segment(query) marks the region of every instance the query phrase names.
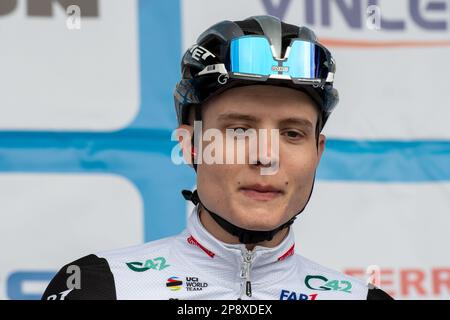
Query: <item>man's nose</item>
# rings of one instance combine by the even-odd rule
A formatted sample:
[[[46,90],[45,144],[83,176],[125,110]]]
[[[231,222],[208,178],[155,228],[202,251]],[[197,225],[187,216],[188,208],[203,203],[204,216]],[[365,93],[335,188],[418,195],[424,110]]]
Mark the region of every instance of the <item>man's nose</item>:
[[[259,166],[268,167],[274,164],[279,162],[279,130],[274,128],[269,129],[260,129],[258,133],[258,146],[257,165]]]

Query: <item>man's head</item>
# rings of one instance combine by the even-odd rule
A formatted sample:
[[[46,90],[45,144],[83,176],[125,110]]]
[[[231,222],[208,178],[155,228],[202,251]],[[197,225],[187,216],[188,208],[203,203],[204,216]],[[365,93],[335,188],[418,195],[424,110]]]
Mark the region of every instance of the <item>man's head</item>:
[[[271,230],[290,220],[305,206],[310,194],[316,170],[324,148],[325,136],[321,135],[316,138],[316,127],[319,115],[315,102],[305,93],[289,88],[267,85],[253,85],[230,89],[208,101],[202,108],[202,121],[203,131],[213,128],[219,130],[225,138],[227,129],[255,129],[258,133],[262,130],[268,130],[267,139],[258,134],[258,146],[265,145],[270,152],[272,142],[270,131],[278,128],[278,154],[269,154],[271,162],[277,162],[278,168],[275,174],[261,176],[261,163],[249,164],[249,142],[245,143],[246,164],[209,164],[203,163],[197,165],[197,186],[199,195],[204,205],[210,210],[221,214],[222,218],[242,228],[253,230]],[[235,148],[233,155],[237,154],[238,143],[228,144],[224,141],[222,153],[225,156],[227,148]],[[192,125],[182,125],[182,128],[193,132]],[[205,150],[210,142],[203,142],[201,150]]]
[[[258,148],[265,145],[270,152],[270,164],[277,163],[277,169],[274,175],[260,175],[267,163],[258,150],[258,162],[249,160],[254,152],[249,143],[243,147],[247,153],[247,163],[219,164],[194,164],[197,174],[198,197],[186,197],[201,204],[216,222],[229,233],[239,237],[240,241],[246,243],[262,239],[269,240],[278,232],[292,223],[293,217],[305,208],[312,191],[316,169],[324,148],[325,138],[320,132],[338,101],[338,93],[333,87],[335,64],[330,52],[318,42],[314,33],[308,28],[287,24],[272,16],[256,16],[240,21],[223,21],[211,27],[199,36],[196,44],[187,50],[182,60],[182,77],[174,92],[176,112],[180,126],[192,132],[192,120],[201,120],[203,133],[211,128],[226,135],[228,129],[254,129],[258,131]],[[239,147],[226,142],[221,151],[225,153]],[[273,130],[279,130],[275,140],[272,134]],[[259,134],[259,130],[267,130],[266,136]],[[276,139],[278,149],[271,149]],[[211,143],[203,143],[202,148],[207,148]],[[190,149],[183,141],[185,151]]]

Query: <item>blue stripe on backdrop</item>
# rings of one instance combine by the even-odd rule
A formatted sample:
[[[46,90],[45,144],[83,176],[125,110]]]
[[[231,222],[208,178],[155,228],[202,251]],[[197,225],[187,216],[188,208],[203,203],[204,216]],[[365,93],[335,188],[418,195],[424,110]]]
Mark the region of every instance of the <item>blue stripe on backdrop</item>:
[[[180,175],[180,179],[174,179],[176,183],[173,187],[188,187],[194,184],[194,175],[188,167],[174,165],[170,158],[175,142],[170,140],[171,132],[167,130],[135,130],[130,129],[119,132],[105,134],[93,133],[22,132],[0,132],[0,171],[39,172],[109,172],[122,173],[133,181],[140,177],[144,179],[153,179],[163,182],[161,176],[175,172]],[[394,182],[409,183],[450,181],[450,141],[376,141],[329,139],[316,177],[321,180],[328,180],[374,182]],[[157,168],[153,160],[158,161],[168,171],[163,171],[161,167]],[[151,172],[157,174],[152,177]]]
[[[424,140],[402,141],[376,141],[328,139],[318,174],[318,179],[335,180],[366,181],[381,182],[397,182],[408,183],[450,181],[450,141]]]

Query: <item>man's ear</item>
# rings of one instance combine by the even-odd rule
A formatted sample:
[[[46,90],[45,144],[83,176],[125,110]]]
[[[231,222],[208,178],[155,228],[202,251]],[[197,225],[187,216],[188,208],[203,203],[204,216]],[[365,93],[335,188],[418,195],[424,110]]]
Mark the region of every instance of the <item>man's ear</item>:
[[[194,133],[194,129],[192,125],[181,124],[176,130],[176,135],[178,139],[179,144],[182,151],[183,157],[186,163],[192,167],[192,151],[193,153],[192,138]]]
[[[318,161],[317,166],[318,166],[324,150],[325,149],[326,137],[325,135],[321,134],[319,134],[318,141]]]

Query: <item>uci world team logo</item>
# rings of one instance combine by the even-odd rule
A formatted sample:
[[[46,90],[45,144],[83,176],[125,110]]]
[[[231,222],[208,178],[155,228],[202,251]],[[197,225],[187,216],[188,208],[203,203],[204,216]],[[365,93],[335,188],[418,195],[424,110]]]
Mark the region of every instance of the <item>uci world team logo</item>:
[[[127,262],[126,264],[130,270],[137,272],[143,272],[149,270],[156,270],[160,271],[165,269],[170,266],[166,261],[167,260],[163,257],[158,257],[153,259],[149,259],[144,262]]]
[[[340,291],[348,293],[351,293],[352,285],[351,281],[341,280],[329,280],[325,277],[320,275],[307,275],[305,279],[305,284],[309,289],[319,291]]]
[[[166,287],[168,288],[172,291],[178,291],[182,289],[183,285],[183,281],[178,277],[173,276],[168,279],[167,278]]]
[[[167,278],[166,287],[168,288],[172,291],[177,291],[182,289],[183,287],[186,288],[186,291],[201,291],[206,288],[208,287],[208,283],[200,281],[198,277],[185,277],[185,282],[178,277],[173,276],[168,279]]]

